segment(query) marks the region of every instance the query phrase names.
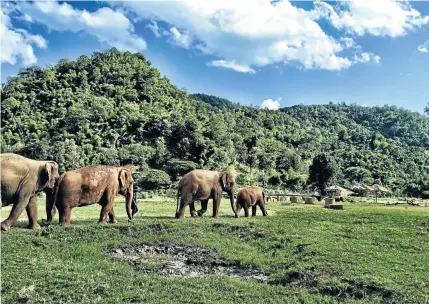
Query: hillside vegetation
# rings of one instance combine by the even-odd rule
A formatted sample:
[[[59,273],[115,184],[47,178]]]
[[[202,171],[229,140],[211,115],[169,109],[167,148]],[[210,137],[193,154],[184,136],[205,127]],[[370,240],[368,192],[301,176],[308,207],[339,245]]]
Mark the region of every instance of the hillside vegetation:
[[[347,186],[357,182],[380,183],[398,193],[417,196],[429,189],[429,118],[414,112],[389,106],[379,107],[363,107],[355,105],[337,104],[286,107],[276,111],[263,110],[240,105],[221,98],[200,94],[189,95],[172,84],[142,55],[112,49],[103,53],[94,53],[91,57],[81,56],[75,62],[64,59],[54,66],[45,68],[33,67],[24,70],[16,77],[10,78],[1,91],[2,105],[1,152],[14,152],[36,159],[55,159],[60,165],[61,171],[68,170],[91,164],[136,165],[136,186],[145,189],[156,189],[169,187],[183,174],[194,168],[221,169],[232,167],[239,171],[238,184],[243,185],[260,185],[272,188],[287,189],[298,191],[307,190],[308,168],[313,158],[320,153],[327,153],[334,159],[337,168],[335,182]]]

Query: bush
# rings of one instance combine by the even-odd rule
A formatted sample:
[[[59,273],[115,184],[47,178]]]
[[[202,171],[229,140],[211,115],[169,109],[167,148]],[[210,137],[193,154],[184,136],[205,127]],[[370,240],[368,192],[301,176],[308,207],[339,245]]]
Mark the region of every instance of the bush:
[[[171,184],[171,180],[169,175],[165,172],[161,170],[150,169],[150,170],[145,173],[145,174],[141,176],[136,178],[136,182],[135,183],[139,190],[140,189],[148,190],[157,189],[164,189],[168,188]]]

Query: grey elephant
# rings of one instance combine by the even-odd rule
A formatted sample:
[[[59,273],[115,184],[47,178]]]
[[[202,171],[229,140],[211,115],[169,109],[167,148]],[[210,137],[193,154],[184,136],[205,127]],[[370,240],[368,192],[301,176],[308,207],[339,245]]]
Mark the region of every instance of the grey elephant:
[[[109,217],[109,223],[116,223],[116,219],[114,211],[114,203],[115,197],[119,194],[125,196],[126,210],[129,220],[133,218],[134,214],[138,211],[137,204],[134,195],[134,182],[131,171],[125,167],[121,167],[98,165],[93,165],[66,172],[62,174],[57,183],[55,193],[55,200],[51,201],[51,205],[47,207],[47,220],[45,224],[49,225],[52,221],[54,215],[55,205],[59,213],[59,223],[62,225],[70,225],[71,213],[72,208],[84,206],[99,203],[102,207],[98,223],[105,223]]]
[[[59,177],[58,168],[58,164],[53,161],[40,161],[27,158],[17,154],[9,153],[0,154],[1,162],[1,195],[2,207],[14,204],[9,216],[1,224],[1,230],[8,231],[19,217],[24,209],[26,210],[29,222],[28,228],[39,228],[37,221],[37,193],[45,191],[46,195],[47,205],[53,200],[53,191],[56,181]]]
[[[190,205],[190,213],[192,217],[201,216],[206,212],[209,199],[213,199],[213,217],[217,219],[221,199],[223,191],[229,194],[232,209],[235,215],[234,200],[234,187],[236,176],[235,172],[223,172],[204,170],[193,170],[182,177],[179,183],[177,194],[176,218],[180,219],[184,219],[184,211],[186,206]],[[196,201],[201,201],[201,208],[197,213],[194,203]]]
[[[248,187],[242,188],[239,192],[237,196],[236,207],[236,216],[237,218],[242,208],[244,209],[245,216],[249,218],[249,208],[252,207],[252,216],[256,216],[257,206],[261,209],[263,216],[267,216],[268,214],[266,210],[266,196],[264,192],[261,188],[252,186],[253,187]]]

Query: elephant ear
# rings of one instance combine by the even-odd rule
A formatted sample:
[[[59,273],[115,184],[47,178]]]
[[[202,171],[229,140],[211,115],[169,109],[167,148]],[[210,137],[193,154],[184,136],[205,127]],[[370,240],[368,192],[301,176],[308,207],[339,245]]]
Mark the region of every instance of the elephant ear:
[[[119,183],[121,188],[126,187],[127,187],[127,185],[130,181],[131,174],[129,170],[125,169],[122,169],[119,174]]]
[[[53,162],[47,162],[41,171],[41,175],[40,178],[42,187],[47,187],[51,189],[54,188],[56,180],[57,179],[59,175],[58,171],[58,167],[57,163]]]

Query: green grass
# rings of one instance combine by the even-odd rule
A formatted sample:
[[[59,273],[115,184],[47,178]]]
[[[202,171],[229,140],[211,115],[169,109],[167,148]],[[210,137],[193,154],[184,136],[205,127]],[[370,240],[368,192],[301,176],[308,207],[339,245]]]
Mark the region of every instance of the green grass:
[[[323,209],[321,204],[312,205],[275,203],[268,204],[269,217],[262,217],[259,209],[257,218],[233,218],[228,201],[222,201],[219,219],[211,219],[211,204],[205,217],[178,221],[173,218],[176,206],[173,199],[151,199],[139,201],[139,212],[131,224],[127,222],[123,199],[118,199],[115,208],[119,224],[97,225],[100,206],[90,206],[73,209],[71,227],[58,227],[58,214],[52,227],[34,231],[24,229],[27,223],[25,212],[9,233],[1,234],[1,303],[239,303],[331,303],[335,302],[360,303],[429,303],[429,208],[345,203],[343,211]],[[133,269],[127,262],[115,260],[103,252],[106,247],[141,242],[170,242],[180,244],[192,244],[217,250],[220,256],[239,265],[246,265],[264,272],[269,276],[269,283],[255,283],[225,276],[177,277],[144,274]],[[39,201],[39,219],[45,218],[44,201]],[[9,214],[10,207],[1,209],[2,219]]]

